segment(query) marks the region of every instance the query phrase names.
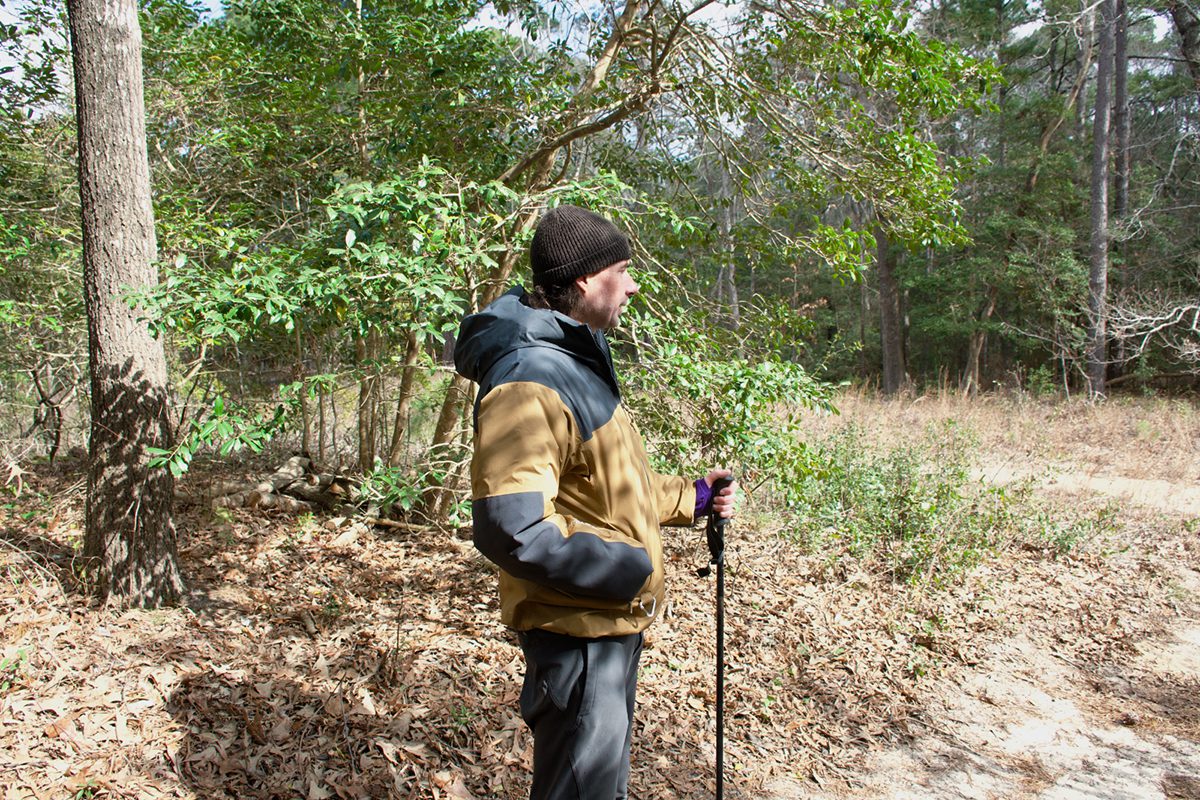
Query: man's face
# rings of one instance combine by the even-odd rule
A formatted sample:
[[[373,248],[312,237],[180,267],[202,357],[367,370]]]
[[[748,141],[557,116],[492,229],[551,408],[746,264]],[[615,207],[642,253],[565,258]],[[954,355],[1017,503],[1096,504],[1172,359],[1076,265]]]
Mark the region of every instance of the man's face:
[[[586,323],[595,330],[606,330],[614,328],[618,325],[620,315],[631,297],[638,291],[638,287],[629,272],[630,261],[626,260],[609,266],[598,272],[576,279],[576,284],[580,290],[581,298],[572,315],[576,320]]]

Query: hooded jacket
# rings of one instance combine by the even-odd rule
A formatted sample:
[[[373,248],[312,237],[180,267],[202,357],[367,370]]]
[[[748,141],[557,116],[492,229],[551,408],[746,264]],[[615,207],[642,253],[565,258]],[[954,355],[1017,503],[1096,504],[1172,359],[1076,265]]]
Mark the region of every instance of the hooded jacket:
[[[696,488],[685,478],[659,475],[650,468],[643,442],[623,406],[608,344],[602,334],[558,312],[531,308],[523,303],[524,290],[518,287],[463,321],[455,350],[456,371],[480,385],[475,408],[475,447],[471,470],[474,545],[500,568],[502,622],[517,630],[539,629],[588,638],[629,634],[645,630],[661,607],[665,588],[660,524],[692,524]]]

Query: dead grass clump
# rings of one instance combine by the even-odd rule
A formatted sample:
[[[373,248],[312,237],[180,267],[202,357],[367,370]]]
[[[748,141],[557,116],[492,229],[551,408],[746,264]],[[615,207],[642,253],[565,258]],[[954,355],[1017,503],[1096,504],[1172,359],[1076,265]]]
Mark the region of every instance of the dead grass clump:
[[[903,444],[914,433],[953,422],[969,432],[990,464],[1010,462],[1027,467],[1070,463],[1072,468],[1092,474],[1112,474],[1131,478],[1200,482],[1200,411],[1195,400],[1176,398],[1119,398],[1096,404],[1081,398],[1070,400],[991,395],[966,399],[952,392],[884,400],[858,391],[842,393],[835,400],[840,416],[807,414],[804,426],[818,438],[851,423],[859,426],[884,447]]]

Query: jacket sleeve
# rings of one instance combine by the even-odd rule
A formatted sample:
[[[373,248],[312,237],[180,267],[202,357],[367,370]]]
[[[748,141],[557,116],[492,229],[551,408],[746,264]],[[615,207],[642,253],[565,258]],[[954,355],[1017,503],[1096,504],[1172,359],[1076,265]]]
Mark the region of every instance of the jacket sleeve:
[[[495,387],[480,401],[476,415],[475,452],[472,463],[473,535],[476,548],[510,575],[570,594],[625,601],[636,596],[652,573],[652,561],[643,545],[619,532],[590,525],[555,511],[560,476],[568,463],[576,440],[575,421],[555,391],[536,383],[514,382]]]
[[[696,497],[696,490],[693,482],[680,476],[670,476],[652,473],[651,480],[660,516],[660,525],[692,525],[694,520]]]

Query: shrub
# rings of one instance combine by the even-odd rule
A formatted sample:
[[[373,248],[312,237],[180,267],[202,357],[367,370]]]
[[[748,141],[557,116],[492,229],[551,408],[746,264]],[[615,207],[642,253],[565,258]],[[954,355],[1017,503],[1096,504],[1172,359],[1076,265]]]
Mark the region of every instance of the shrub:
[[[972,486],[962,433],[955,428],[945,428],[929,442],[899,447],[878,453],[856,427],[850,427],[811,449],[816,468],[802,478],[799,493],[803,499],[792,511],[795,517],[794,537],[815,552],[833,555],[844,553],[861,560],[876,560],[900,581],[939,580],[972,567],[993,547],[1006,520],[1006,504],[1002,493]]]
[[[809,448],[812,466],[795,489],[802,499],[790,509],[789,537],[831,562],[847,556],[869,568],[882,569],[899,581],[942,585],[954,581],[983,560],[1006,551],[1019,550],[1052,558],[1061,557],[1097,540],[1116,529],[1116,508],[1110,504],[1091,514],[1056,505],[1036,496],[1031,480],[1004,486],[988,486],[971,476],[972,439],[953,423],[933,429],[925,439],[885,450],[878,449],[860,429],[850,426]]]

